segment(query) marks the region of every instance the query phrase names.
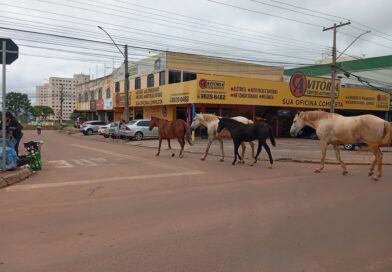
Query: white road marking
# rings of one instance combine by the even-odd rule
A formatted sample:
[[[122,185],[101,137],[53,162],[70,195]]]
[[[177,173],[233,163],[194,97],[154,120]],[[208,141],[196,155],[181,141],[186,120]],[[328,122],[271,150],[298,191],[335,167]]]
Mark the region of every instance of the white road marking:
[[[139,180],[152,179],[157,178],[155,179],[160,179],[164,177],[173,177],[184,176],[197,175],[204,174],[204,172],[195,170],[195,171],[184,172],[170,173],[154,174],[148,175],[123,176],[117,177],[103,178],[97,179],[83,180],[69,181],[54,183],[46,183],[27,185],[17,185],[4,188],[5,191],[13,191],[28,190],[48,188],[53,188],[69,186],[90,184],[110,182],[119,181],[128,181]]]
[[[89,150],[106,154],[116,157],[125,158],[129,160],[132,160],[136,162],[139,162],[153,166],[172,170],[177,172],[178,171],[192,171],[192,169],[178,167],[176,166],[172,166],[168,164],[156,161],[157,160],[152,160],[140,158],[140,157],[123,154],[109,151],[93,147],[77,144],[70,144],[79,148],[83,148]]]
[[[83,166],[98,166],[98,164],[91,161],[92,160],[84,159],[73,159],[72,161],[76,164]]]
[[[53,164],[55,164],[54,168],[71,168],[75,166],[73,165],[68,162],[64,160],[56,160],[54,161],[48,161],[48,163]]]
[[[107,159],[103,158],[90,158],[89,160],[99,163],[106,163],[107,161]]]

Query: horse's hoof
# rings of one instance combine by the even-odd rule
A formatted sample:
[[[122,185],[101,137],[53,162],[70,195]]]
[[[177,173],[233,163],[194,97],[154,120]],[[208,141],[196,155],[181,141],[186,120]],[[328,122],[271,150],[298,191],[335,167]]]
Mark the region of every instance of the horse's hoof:
[[[319,169],[317,169],[313,172],[316,173],[321,173],[321,170]]]
[[[156,154],[155,155],[155,156],[159,156],[159,153],[158,153]]]
[[[183,155],[179,155],[179,158],[183,158],[185,156]]]
[[[232,165],[235,165],[235,162],[233,162]]]
[[[375,172],[371,171],[367,173],[369,174],[368,175],[369,177],[373,175],[374,173]]]
[[[344,170],[342,173],[342,175],[347,175],[348,173],[348,171]]]
[[[218,161],[223,162],[224,162],[224,158],[223,160],[222,158]]]
[[[271,164],[268,168],[271,169],[273,168]]]
[[[378,181],[379,179],[379,178],[375,176],[375,177],[372,178],[373,181]]]
[[[173,153],[172,152],[171,157],[174,157],[176,155]]]
[[[202,157],[201,160],[204,161],[205,159],[205,157]]]

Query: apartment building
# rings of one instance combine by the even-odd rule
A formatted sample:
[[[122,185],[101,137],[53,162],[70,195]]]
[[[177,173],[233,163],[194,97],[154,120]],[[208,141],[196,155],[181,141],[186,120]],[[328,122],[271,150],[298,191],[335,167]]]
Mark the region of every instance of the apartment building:
[[[36,86],[36,105],[40,105],[49,106],[48,101],[48,94],[49,84],[43,84],[45,85],[40,85]]]
[[[77,85],[90,80],[90,76],[82,74],[75,74],[72,78],[54,77],[50,77],[47,84],[40,86],[36,86],[36,105],[42,105],[49,106],[54,109],[55,115],[53,118],[54,120],[58,120],[60,115],[61,109],[61,102],[62,100],[62,114],[63,120],[69,120],[71,114],[76,108],[77,97],[76,92],[76,85]]]

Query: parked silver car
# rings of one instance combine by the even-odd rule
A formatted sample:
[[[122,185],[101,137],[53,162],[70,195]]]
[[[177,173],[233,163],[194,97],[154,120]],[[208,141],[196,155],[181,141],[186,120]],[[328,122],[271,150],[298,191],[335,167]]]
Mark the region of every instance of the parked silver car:
[[[106,138],[108,138],[114,134],[116,134],[119,130],[119,126],[118,122],[112,122],[106,125],[102,126],[98,129],[98,134],[101,135],[102,135]]]
[[[158,138],[158,128],[154,127],[150,132],[149,128],[150,124],[150,119],[138,119],[129,122],[125,125],[125,129],[120,130],[119,133],[122,137],[130,139],[134,139],[139,141],[146,138]]]
[[[80,127],[80,131],[85,135],[91,135],[94,133],[98,132],[98,129],[102,126],[106,124],[105,122],[99,120],[96,120],[92,121],[88,121],[83,123]]]

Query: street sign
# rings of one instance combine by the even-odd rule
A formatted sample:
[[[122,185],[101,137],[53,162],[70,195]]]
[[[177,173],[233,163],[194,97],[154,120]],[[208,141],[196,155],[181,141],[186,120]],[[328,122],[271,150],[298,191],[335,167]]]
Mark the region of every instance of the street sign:
[[[0,58],[0,64],[3,64],[3,41],[7,42],[6,43],[6,64],[8,65],[14,62],[18,57],[19,50],[17,45],[10,39],[0,38],[0,53],[1,51]]]

